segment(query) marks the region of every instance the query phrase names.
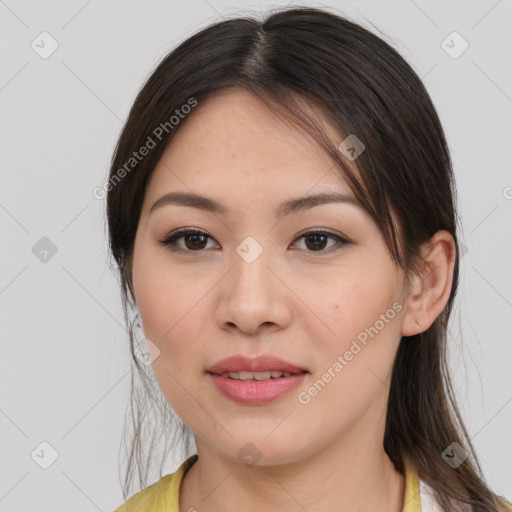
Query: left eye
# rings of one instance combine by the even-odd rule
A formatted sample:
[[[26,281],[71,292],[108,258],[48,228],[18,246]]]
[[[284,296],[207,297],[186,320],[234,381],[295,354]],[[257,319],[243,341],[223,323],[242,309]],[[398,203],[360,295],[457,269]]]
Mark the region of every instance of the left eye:
[[[329,249],[324,251],[327,239],[335,240],[334,246],[339,245],[338,249],[344,245],[349,243],[348,241],[336,234],[326,231],[310,231],[303,234],[296,238],[296,240],[303,239],[305,240],[305,244],[308,249],[313,248],[313,251],[307,251],[311,252],[331,252],[332,244]]]
[[[213,239],[205,232],[195,229],[184,229],[172,234],[165,239],[159,242],[174,252],[202,252],[208,239]],[[303,233],[294,240],[306,239],[306,246],[309,250],[306,252],[331,252],[331,250],[336,250],[351,242],[331,232],[322,230],[316,230]],[[326,242],[329,239],[333,240],[340,246],[335,249],[331,249],[325,250]],[[185,239],[185,248],[177,242]]]

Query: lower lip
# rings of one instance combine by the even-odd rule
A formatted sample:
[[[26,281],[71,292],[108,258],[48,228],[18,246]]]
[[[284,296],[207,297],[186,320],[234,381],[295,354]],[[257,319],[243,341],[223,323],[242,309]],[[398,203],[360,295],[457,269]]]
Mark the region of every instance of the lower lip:
[[[287,394],[293,389],[301,384],[308,372],[301,373],[292,375],[285,377],[260,381],[251,380],[247,381],[237,380],[214,374],[209,374],[219,391],[228,398],[238,403],[253,405],[258,405],[267,404]]]

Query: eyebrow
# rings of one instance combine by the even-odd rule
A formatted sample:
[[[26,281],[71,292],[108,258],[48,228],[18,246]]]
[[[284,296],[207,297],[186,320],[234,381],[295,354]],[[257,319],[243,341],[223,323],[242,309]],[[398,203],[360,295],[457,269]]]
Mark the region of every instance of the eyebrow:
[[[326,192],[288,200],[282,203],[275,209],[274,214],[279,217],[307,210],[320,205],[331,203],[340,203],[349,204],[361,208],[362,207],[355,197],[333,192]],[[219,214],[227,214],[229,211],[225,206],[211,198],[193,193],[181,192],[170,192],[158,199],[152,206],[150,210],[150,214],[157,209],[167,205],[177,205],[195,208]]]

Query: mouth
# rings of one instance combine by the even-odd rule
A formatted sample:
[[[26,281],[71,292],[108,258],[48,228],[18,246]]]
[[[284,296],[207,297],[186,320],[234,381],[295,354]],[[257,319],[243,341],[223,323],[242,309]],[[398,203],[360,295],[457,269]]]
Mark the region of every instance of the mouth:
[[[291,393],[291,391],[303,383],[309,372],[305,370],[301,370],[297,372],[284,372],[280,370],[271,370],[267,371],[234,371],[218,373],[207,372],[211,381],[219,392],[231,401],[248,406],[255,406],[266,405],[285,397]]]
[[[207,370],[211,381],[219,392],[231,401],[248,406],[255,406],[266,405],[285,397],[290,394],[292,390],[302,384],[310,372],[306,369],[269,354],[261,354],[255,357],[242,354],[236,354],[219,361]]]
[[[206,370],[210,374],[225,377],[232,380],[245,381],[256,381],[275,380],[299,375],[305,373],[309,373],[307,369],[293,364],[278,357],[268,354],[260,354],[256,357],[247,356],[243,354],[236,354],[229,357],[222,359]]]
[[[283,372],[278,370],[276,371],[264,371],[256,372],[248,371],[226,372],[221,373],[207,372],[216,375],[218,375],[234,380],[243,381],[259,381],[280,379],[304,373],[309,373],[305,370],[294,372]]]

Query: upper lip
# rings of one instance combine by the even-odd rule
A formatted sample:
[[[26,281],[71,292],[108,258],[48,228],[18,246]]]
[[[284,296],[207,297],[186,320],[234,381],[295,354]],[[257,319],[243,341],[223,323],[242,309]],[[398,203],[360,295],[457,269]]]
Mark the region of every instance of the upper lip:
[[[218,374],[242,371],[256,372],[275,371],[280,371],[284,373],[299,373],[307,370],[305,368],[299,367],[278,357],[266,354],[263,354],[256,357],[249,357],[241,354],[237,354],[221,360],[216,363],[207,370],[208,373]]]

